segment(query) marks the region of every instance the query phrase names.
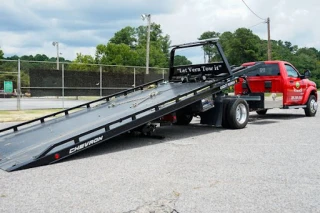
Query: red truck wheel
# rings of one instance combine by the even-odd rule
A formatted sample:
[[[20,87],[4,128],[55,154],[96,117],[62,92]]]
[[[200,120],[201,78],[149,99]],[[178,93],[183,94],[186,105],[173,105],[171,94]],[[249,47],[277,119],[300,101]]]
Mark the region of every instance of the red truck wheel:
[[[249,108],[247,102],[243,99],[239,98],[237,99],[231,99],[227,107],[227,117],[228,124],[231,129],[241,129],[245,127],[247,125],[249,117]]]
[[[316,98],[314,95],[310,95],[309,100],[308,98],[307,107],[303,110],[305,110],[305,115],[309,117],[315,116],[315,115],[317,111],[318,106]]]

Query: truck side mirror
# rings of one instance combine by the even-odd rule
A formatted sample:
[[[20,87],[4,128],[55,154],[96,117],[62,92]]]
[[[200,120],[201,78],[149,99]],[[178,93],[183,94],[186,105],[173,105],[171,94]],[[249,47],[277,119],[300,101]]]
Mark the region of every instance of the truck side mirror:
[[[304,75],[305,78],[310,78],[311,76],[311,71],[309,70],[305,70]]]

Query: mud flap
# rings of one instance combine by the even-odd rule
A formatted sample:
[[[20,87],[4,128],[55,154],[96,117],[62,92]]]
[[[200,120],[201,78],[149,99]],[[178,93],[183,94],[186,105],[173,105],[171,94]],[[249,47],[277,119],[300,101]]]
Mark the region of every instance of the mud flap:
[[[200,123],[202,124],[213,125],[217,127],[221,127],[222,126],[222,122],[223,116],[225,98],[221,97],[223,96],[219,96],[214,99],[214,107],[200,114],[201,119]]]

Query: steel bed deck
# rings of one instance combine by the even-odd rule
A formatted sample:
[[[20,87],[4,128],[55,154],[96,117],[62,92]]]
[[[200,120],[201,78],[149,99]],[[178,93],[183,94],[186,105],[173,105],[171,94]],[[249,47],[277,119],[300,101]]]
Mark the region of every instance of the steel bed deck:
[[[165,105],[170,105],[175,104],[174,99],[178,97],[184,97],[189,100],[188,95],[195,96],[195,93],[189,92],[199,90],[214,84],[211,82],[199,82],[197,83],[168,83],[160,84],[155,88],[137,91],[119,97],[94,107],[90,107],[70,114],[23,128],[0,136],[0,168],[6,170],[15,167],[24,162],[30,162],[42,156],[43,151],[62,141],[69,141],[51,149],[47,154],[58,152],[60,150],[73,145],[77,142],[87,141],[94,136],[103,134],[107,130],[113,130],[137,119],[142,118],[155,112],[155,106],[166,108]],[[165,110],[157,115],[153,119],[164,115],[169,112]],[[124,132],[120,131],[110,137],[114,137]],[[132,127],[137,127],[143,123],[139,123]],[[99,128],[104,126],[108,126],[108,128]],[[7,128],[7,133],[11,128]],[[96,131],[87,131],[96,129]],[[167,101],[173,100],[172,103]],[[135,118],[131,117],[135,114]],[[130,129],[126,129],[128,132]]]

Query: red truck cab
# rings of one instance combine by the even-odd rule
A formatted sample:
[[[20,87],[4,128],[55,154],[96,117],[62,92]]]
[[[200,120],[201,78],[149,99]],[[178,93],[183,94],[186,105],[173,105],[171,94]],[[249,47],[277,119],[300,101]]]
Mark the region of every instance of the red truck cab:
[[[285,61],[265,61],[263,66],[249,73],[235,85],[235,94],[242,97],[247,100],[251,111],[257,111],[258,114],[265,114],[268,109],[277,108],[289,109],[290,108],[304,108],[306,116],[315,116],[318,107],[317,100],[317,91],[316,84],[307,78],[310,77],[310,71],[307,70],[303,75],[299,73],[297,69],[291,64]],[[257,62],[250,62],[242,64],[242,66],[247,67],[254,65]]]

